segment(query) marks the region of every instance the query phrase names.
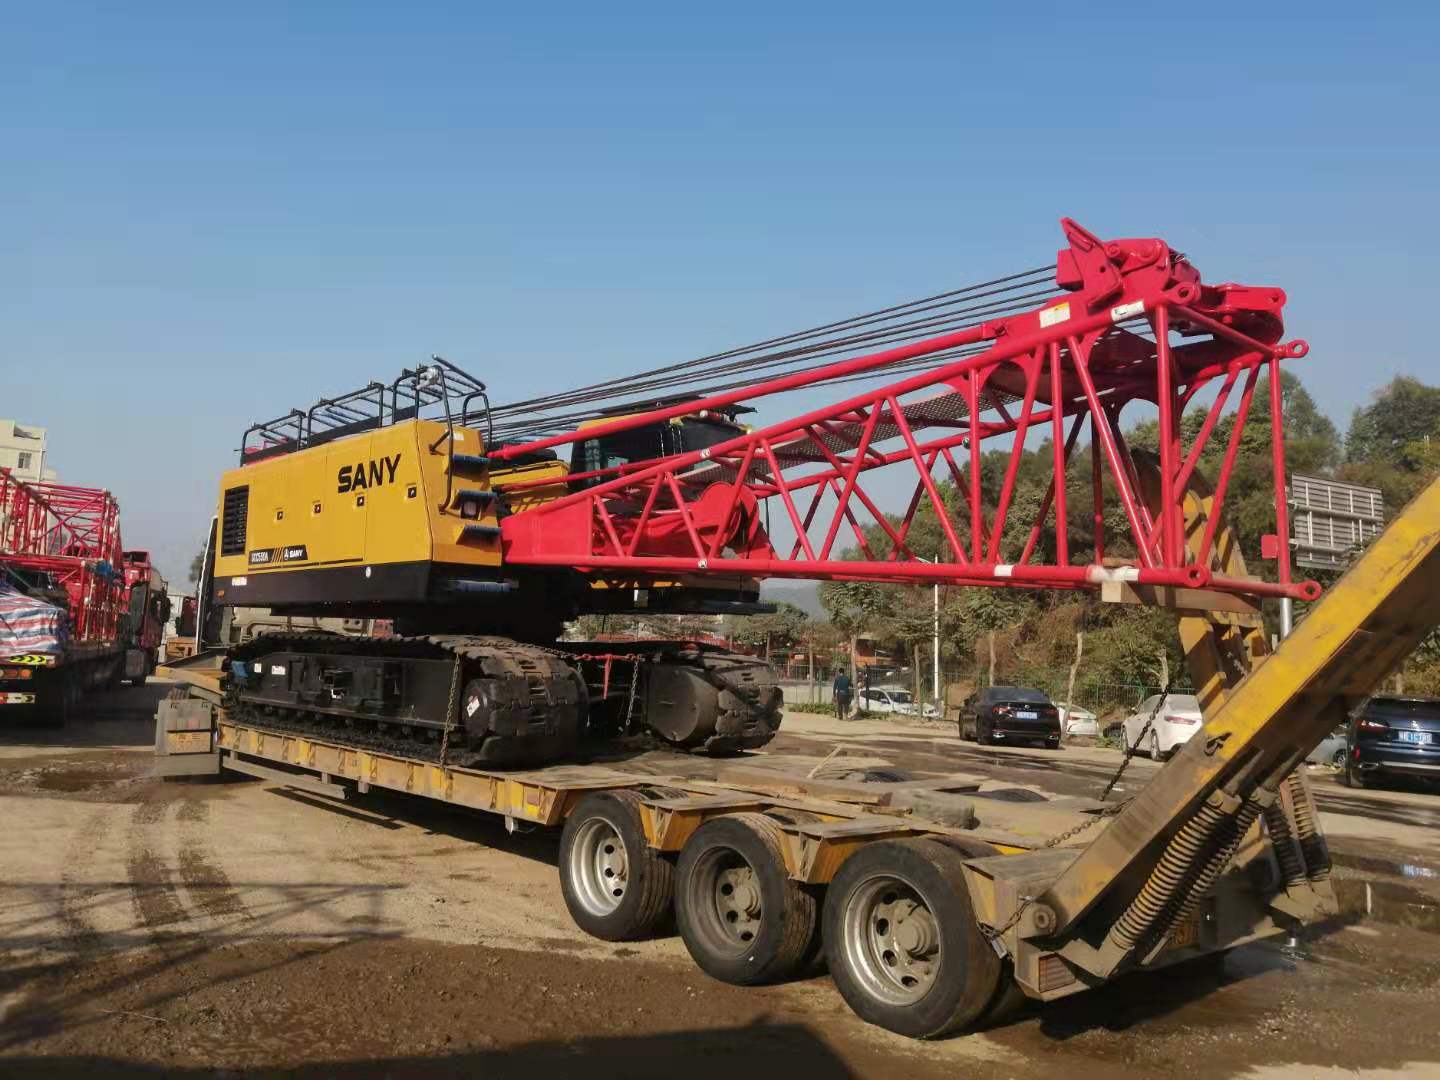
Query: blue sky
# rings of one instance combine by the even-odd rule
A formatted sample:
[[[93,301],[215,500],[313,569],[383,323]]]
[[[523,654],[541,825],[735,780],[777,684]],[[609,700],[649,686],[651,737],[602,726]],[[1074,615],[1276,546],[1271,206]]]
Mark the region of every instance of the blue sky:
[[[1337,421],[1397,372],[1440,379],[1427,331],[1436,308],[1437,18],[1431,5],[1256,4],[1211,15],[1195,5],[884,5],[725,5],[688,15],[684,5],[535,5],[526,15],[478,4],[78,4],[0,4],[0,413],[51,428],[54,462],[68,481],[109,486],[122,498],[126,543],[158,551],[168,572],[181,575],[210,515],[215,482],[247,424],[440,352],[486,378],[501,401],[633,371],[1036,264],[1054,256],[1062,214],[1103,235],[1160,235],[1191,255],[1208,279],[1282,285],[1290,293],[1289,326],[1315,348],[1295,369]]]

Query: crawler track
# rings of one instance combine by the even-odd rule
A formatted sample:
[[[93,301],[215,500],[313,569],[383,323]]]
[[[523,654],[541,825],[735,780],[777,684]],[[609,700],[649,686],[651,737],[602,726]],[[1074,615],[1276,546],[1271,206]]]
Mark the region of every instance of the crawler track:
[[[601,677],[604,660],[596,642],[561,648],[525,644],[504,637],[448,635],[373,638],[317,633],[276,633],[247,642],[230,653],[226,706],[235,719],[264,728],[341,740],[357,747],[463,766],[530,765],[577,759],[600,738],[641,735],[673,748],[724,754],[765,745],[779,728],[781,701],[772,668],[755,658],[701,648],[682,642],[636,642],[615,669],[623,675],[618,705],[614,683]],[[601,685],[610,687],[609,700],[601,698]]]

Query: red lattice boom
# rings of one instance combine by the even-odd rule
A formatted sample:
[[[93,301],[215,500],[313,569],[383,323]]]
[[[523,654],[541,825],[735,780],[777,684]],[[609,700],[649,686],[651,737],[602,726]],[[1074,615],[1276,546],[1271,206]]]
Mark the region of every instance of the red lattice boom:
[[[1306,355],[1304,341],[1282,341],[1284,294],[1279,288],[1205,284],[1190,263],[1158,238],[1102,241],[1065,219],[1067,246],[1056,259],[1059,297],[1031,311],[711,397],[618,420],[603,430],[614,432],[860,374],[884,377],[887,367],[936,355],[935,367],[702,450],[591,473],[592,486],[504,520],[502,536],[509,564],[568,565],[592,574],[637,581],[684,573],[1066,588],[1095,587],[1107,581],[1211,589],[1238,595],[1315,597],[1318,585],[1292,581],[1290,573],[1279,361]],[[1256,409],[1268,410],[1279,552],[1277,581],[1227,577],[1216,571],[1215,532],[1247,421]],[[1027,436],[1049,434],[1054,478],[1017,551],[1004,544]],[[1182,502],[1186,488],[1228,405],[1236,415],[1214,476],[1214,509],[1200,538],[1187,536]],[[1140,470],[1119,425],[1124,406],[1148,401],[1159,415],[1159,499],[1142,496]],[[1092,443],[1093,543],[1075,549],[1066,483],[1082,435]],[[948,549],[937,563],[919,560],[906,542],[920,505],[936,513]],[[913,490],[903,513],[887,517],[872,482],[881,470],[906,472]],[[796,538],[778,546],[762,525],[761,502],[777,499]],[[596,427],[493,451],[500,460],[595,436]],[[982,487],[981,451],[1008,450],[1008,464],[997,490]],[[1054,562],[1037,561],[1037,541],[1047,524],[1054,530]],[[1180,421],[1189,407],[1203,410],[1203,421],[1187,446]],[[942,499],[939,480],[951,480],[964,503],[956,512]],[[1254,400],[1260,373],[1270,373],[1268,401]],[[1216,383],[1219,390],[1209,404],[1197,404],[1197,394]],[[1106,544],[1121,536],[1129,540],[1120,558]],[[861,558],[836,557],[853,540]]]

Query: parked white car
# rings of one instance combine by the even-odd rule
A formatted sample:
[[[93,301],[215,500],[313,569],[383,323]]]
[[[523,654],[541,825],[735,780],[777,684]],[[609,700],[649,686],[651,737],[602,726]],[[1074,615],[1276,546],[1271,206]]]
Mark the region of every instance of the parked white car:
[[[896,687],[873,687],[867,690],[861,690],[859,697],[859,708],[866,712],[911,715],[922,715],[928,718],[938,718],[940,714],[934,705],[926,703],[922,708],[917,708],[911,691]]]
[[[1153,760],[1160,761],[1170,756],[1201,729],[1203,718],[1198,700],[1194,695],[1170,694],[1157,710],[1161,695],[1153,695],[1140,703],[1135,712],[1126,718],[1123,725],[1126,743],[1136,751],[1148,753]],[[1153,714],[1155,720],[1140,745],[1141,734]]]
[[[1328,765],[1343,769],[1346,764],[1348,741],[1348,722],[1338,726],[1307,755],[1306,762],[1312,764]]]
[[[1068,735],[1089,736],[1099,736],[1098,718],[1096,714],[1079,706],[1060,702],[1056,707],[1059,717],[1062,731]]]

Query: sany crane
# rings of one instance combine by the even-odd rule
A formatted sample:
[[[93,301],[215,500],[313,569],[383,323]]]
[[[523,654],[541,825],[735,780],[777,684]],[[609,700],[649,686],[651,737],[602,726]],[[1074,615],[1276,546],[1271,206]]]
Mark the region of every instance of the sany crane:
[[[310,768],[334,791],[338,781],[394,787],[545,824],[565,823],[560,875],[575,919],[602,938],[651,933],[673,903],[687,947],[708,972],[740,983],[782,977],[803,962],[819,924],[837,987],[861,1016],[908,1035],[933,1036],[980,1020],[1011,985],[1037,999],[1072,993],[1124,971],[1229,947],[1334,910],[1327,851],[1299,764],[1318,741],[1437,621],[1424,601],[1440,579],[1440,483],[1413,503],[1271,657],[1255,603],[1264,597],[1318,598],[1316,583],[1292,580],[1288,551],[1280,364],[1308,350],[1283,336],[1281,289],[1204,283],[1190,262],[1157,239],[1102,241],[1068,220],[1051,291],[1028,310],[986,310],[972,325],[744,386],[589,419],[578,429],[513,443],[495,442],[484,387],[441,362],[250,429],[240,467],[223,478],[213,593],[220,604],[264,604],[298,613],[394,616],[404,636],[392,640],[272,635],[232,651],[204,722],[229,767],[283,779]],[[1106,598],[1174,607],[1206,725],[1139,795],[1126,803],[1073,799],[1019,805],[968,795],[964,814],[830,786],[818,801],[746,776],[713,783],[563,766],[519,774],[455,767],[446,747],[522,746],[564,753],[585,717],[618,704],[679,745],[706,743],[705,709],[765,709],[763,680],[714,679],[697,659],[628,645],[628,682],[601,645],[554,642],[554,625],[577,612],[751,599],[757,577],[1100,590]],[[1249,417],[1257,408],[1268,412],[1279,557],[1275,581],[1252,577],[1224,520],[1225,496]],[[750,430],[736,423],[737,410],[778,393],[859,379],[870,385],[840,402]],[[1038,512],[1017,531],[1009,527],[1018,468],[1030,437],[1049,434],[1053,479]],[[1067,477],[1081,436],[1091,441],[1089,544],[1072,544]],[[1158,454],[1133,452],[1121,431],[1122,409],[1137,401],[1158,414]],[[934,511],[946,543],[937,561],[921,561],[906,542],[922,502]],[[162,752],[192,742],[196,722],[170,705],[156,733]],[[882,512],[876,477],[905,475],[912,495],[898,520]],[[1217,473],[1204,479],[1196,468],[1231,403],[1235,409]],[[1009,450],[998,489],[983,484],[981,451]],[[775,499],[794,537],[779,543],[762,522]],[[393,741],[398,731],[439,739],[439,757]],[[950,476],[961,505],[947,505],[935,474]],[[931,794],[969,790],[960,782],[930,784]],[[699,738],[674,737],[680,712]],[[363,730],[392,737],[354,749]],[[1269,374],[1269,400],[1255,400],[1260,374]],[[709,679],[712,700],[683,688]],[[1186,409],[1202,417],[1187,440]]]

